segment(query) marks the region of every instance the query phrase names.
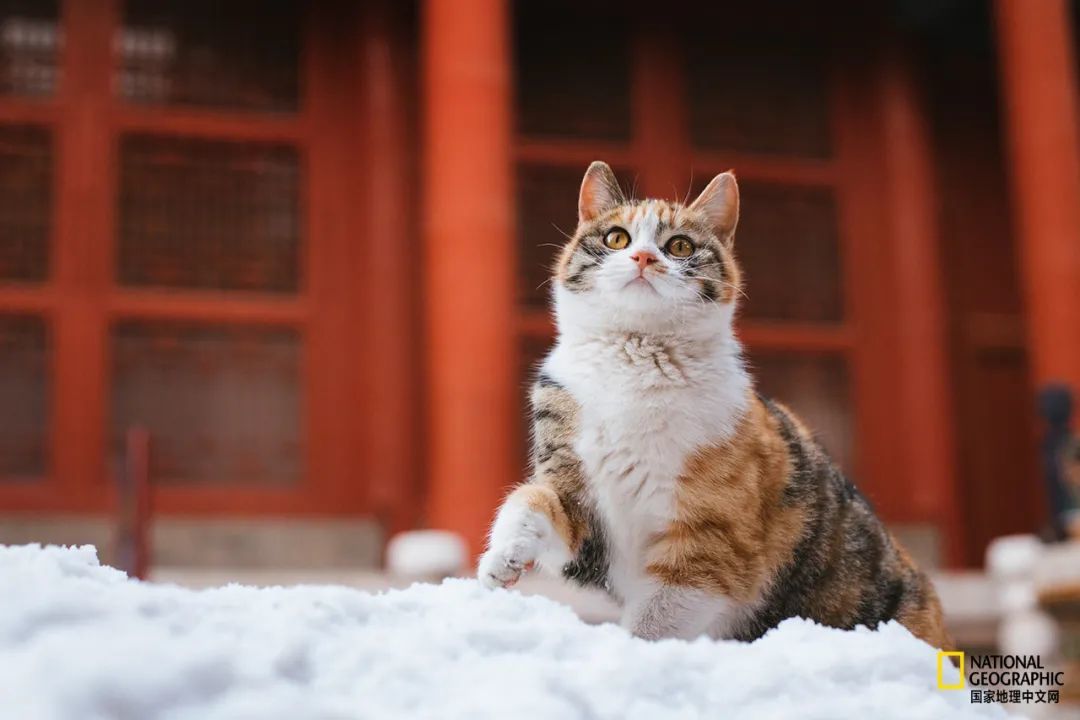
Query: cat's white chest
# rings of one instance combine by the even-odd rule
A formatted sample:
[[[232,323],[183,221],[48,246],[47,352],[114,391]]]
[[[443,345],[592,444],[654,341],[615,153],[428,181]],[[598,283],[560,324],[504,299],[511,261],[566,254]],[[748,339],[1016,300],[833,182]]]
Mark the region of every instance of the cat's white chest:
[[[588,486],[606,528],[610,564],[609,577],[616,594],[629,601],[646,582],[645,572],[647,540],[674,520],[676,484],[688,457],[702,446],[723,437],[743,403],[748,387],[740,367],[727,367],[733,360],[731,353],[703,354],[682,353],[678,348],[632,336],[614,341],[608,338],[576,343],[561,343],[545,363],[545,371],[569,390],[580,404],[579,429],[574,448],[582,462]]]
[[[619,412],[613,406],[633,399],[614,396],[599,407],[583,408],[576,448],[598,510],[605,524],[609,546],[609,576],[616,593],[623,598],[633,594],[633,587],[645,573],[645,540],[668,525],[675,515],[675,486],[685,460],[685,451],[670,435],[670,420],[661,412],[645,413],[628,406]]]

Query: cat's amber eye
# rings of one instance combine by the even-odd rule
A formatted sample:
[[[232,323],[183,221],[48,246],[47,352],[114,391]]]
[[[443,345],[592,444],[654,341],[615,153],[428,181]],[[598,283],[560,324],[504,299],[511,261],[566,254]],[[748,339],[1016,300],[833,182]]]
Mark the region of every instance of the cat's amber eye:
[[[670,239],[665,246],[666,252],[675,257],[683,258],[688,257],[694,253],[694,246],[690,240],[683,236],[675,236]]]
[[[604,245],[610,249],[615,250],[620,250],[626,248],[630,243],[630,237],[628,233],[621,228],[613,228],[607,232],[604,238]]]

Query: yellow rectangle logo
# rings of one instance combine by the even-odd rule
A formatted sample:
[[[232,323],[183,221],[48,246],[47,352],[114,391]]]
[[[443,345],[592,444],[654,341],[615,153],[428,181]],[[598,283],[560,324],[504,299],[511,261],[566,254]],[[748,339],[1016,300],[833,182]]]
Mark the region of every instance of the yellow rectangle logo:
[[[965,659],[963,651],[938,651],[937,658],[937,684],[939,689],[944,690],[957,690],[964,689],[965,685]],[[958,684],[945,684],[943,677],[943,670],[945,659],[950,657],[957,657],[959,660],[959,666],[960,678]]]

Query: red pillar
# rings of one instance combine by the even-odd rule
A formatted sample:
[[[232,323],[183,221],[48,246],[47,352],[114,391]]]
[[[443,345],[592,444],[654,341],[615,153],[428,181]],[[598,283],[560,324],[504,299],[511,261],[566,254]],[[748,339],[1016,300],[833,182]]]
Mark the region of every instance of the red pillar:
[[[366,2],[361,9],[358,59],[365,167],[360,174],[367,242],[362,260],[372,276],[383,280],[364,284],[360,298],[365,307],[379,310],[363,312],[367,331],[354,339],[359,345],[350,355],[367,358],[360,396],[368,407],[377,408],[378,421],[368,425],[366,442],[357,445],[356,451],[364,454],[356,466],[366,468],[372,508],[390,533],[414,528],[421,513],[417,491],[416,417],[417,379],[420,363],[416,357],[415,308],[421,294],[416,291],[416,252],[379,252],[379,247],[404,246],[416,242],[417,210],[414,194],[414,147],[408,102],[410,77],[416,73],[412,53],[404,41],[402,11],[391,2]],[[379,338],[379,352],[365,353],[362,347],[373,338]]]
[[[110,123],[114,61],[113,41],[120,17],[119,0],[89,0],[62,4],[62,22],[66,30],[61,60],[63,69],[57,100],[60,111],[57,120],[55,266],[52,282],[57,303],[53,328],[55,385],[52,394],[52,435],[55,451],[52,475],[56,483],[56,494],[67,506],[101,508],[109,486],[106,473],[109,419],[106,386],[102,379],[109,375],[109,324],[104,300],[113,276],[113,245],[116,201],[116,164],[115,135]]]
[[[1030,361],[1035,382],[1066,381],[1080,394],[1080,147],[1074,41],[1069,0],[998,0],[996,8],[1001,72],[1022,274],[1025,292]]]
[[[463,533],[474,552],[481,549],[483,537],[506,486],[517,478],[515,439],[518,431],[514,277],[515,269],[512,173],[509,11],[507,0],[427,0],[423,6],[422,31],[423,93],[423,302],[426,318],[425,346],[427,433],[418,440],[428,452],[428,525]]]
[[[893,233],[892,264],[895,270],[897,358],[897,434],[903,447],[906,487],[914,517],[933,521],[943,533],[945,560],[952,565],[962,564],[964,555],[956,466],[953,402],[950,392],[946,302],[937,218],[938,206],[932,144],[923,101],[909,54],[895,46],[884,60],[881,79],[881,106],[884,135],[884,160]]]

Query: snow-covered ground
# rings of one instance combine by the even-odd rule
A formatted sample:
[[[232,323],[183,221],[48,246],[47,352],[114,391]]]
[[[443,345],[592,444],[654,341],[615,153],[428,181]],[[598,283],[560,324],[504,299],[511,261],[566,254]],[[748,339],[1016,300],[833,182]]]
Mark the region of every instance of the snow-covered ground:
[[[756,643],[667,641],[651,643],[632,638],[617,626],[586,626],[568,609],[547,600],[504,591],[489,592],[467,579],[373,595],[338,587],[251,588],[239,586],[200,591],[140,583],[98,563],[94,548],[0,547],[0,717],[21,720],[287,719],[326,718],[623,718],[838,719],[902,720],[1005,717],[1000,707],[970,705],[968,692],[936,690],[936,652],[893,623],[877,631],[840,632],[799,620],[788,621]]]

